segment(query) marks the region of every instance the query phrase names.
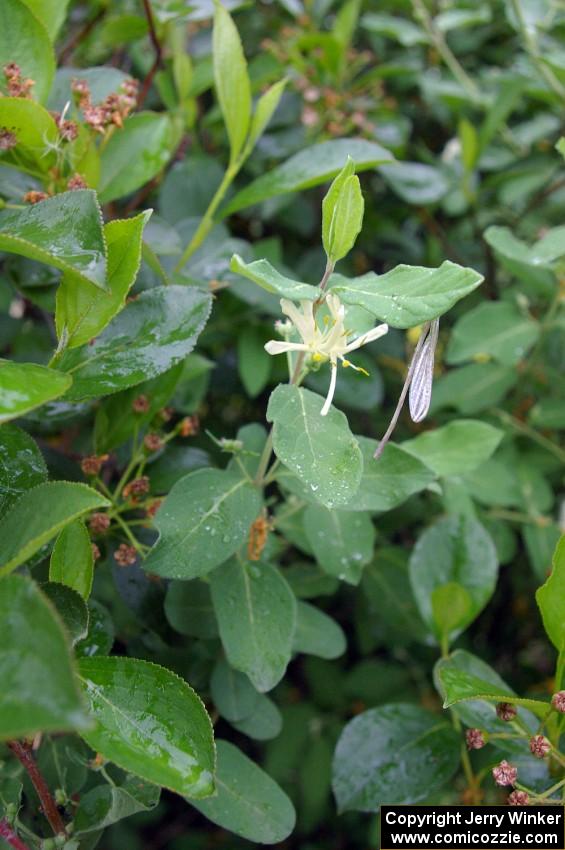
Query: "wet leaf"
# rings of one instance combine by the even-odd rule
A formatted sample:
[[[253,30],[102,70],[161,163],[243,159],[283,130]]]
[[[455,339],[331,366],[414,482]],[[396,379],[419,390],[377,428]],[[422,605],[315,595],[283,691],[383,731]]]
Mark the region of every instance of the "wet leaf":
[[[58,536],[51,555],[49,573],[50,582],[58,582],[76,591],[83,599],[87,600],[91,591],[93,579],[94,563],[91,540],[87,529],[82,521],[77,520],[65,526]]]
[[[43,482],[47,479],[47,470],[44,459],[35,441],[24,431],[12,424],[4,424],[0,430],[0,517],[4,514],[13,503],[19,498],[22,493]]]
[[[304,528],[309,543],[319,565],[322,570],[347,582],[355,585],[359,583],[364,566],[372,560],[375,538],[375,531],[369,515],[363,512],[347,513],[342,511],[332,510],[319,506],[309,505],[304,512]]]
[[[42,591],[56,609],[62,621],[73,646],[80,640],[86,637],[88,630],[88,609],[82,597],[75,591],[69,587],[57,582],[50,581],[40,586]]]
[[[171,671],[146,661],[122,657],[98,657],[79,660],[79,670],[84,691],[89,701],[91,713],[97,722],[94,730],[81,733],[88,744],[105,758],[147,781],[192,798],[205,797],[213,793],[215,760],[212,725],[200,699],[187,683]]]
[[[2,0],[0,7],[0,68],[9,63],[14,62],[20,66],[23,78],[32,78],[35,82],[32,92],[34,96],[43,103],[48,95],[55,70],[55,57],[46,28],[23,0]]]
[[[115,786],[104,784],[91,789],[81,796],[74,821],[74,834],[79,835],[103,829],[123,819],[139,812],[150,811],[158,804],[160,795],[160,788],[130,776],[123,785]]]
[[[0,423],[20,416],[64,394],[73,382],[71,376],[49,368],[31,363],[20,363],[0,359]]]

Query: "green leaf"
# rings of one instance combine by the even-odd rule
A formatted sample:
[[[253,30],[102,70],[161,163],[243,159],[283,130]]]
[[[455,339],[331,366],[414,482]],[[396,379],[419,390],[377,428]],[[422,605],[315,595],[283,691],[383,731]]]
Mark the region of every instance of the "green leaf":
[[[340,172],[334,179],[327,192],[322,202],[322,241],[325,252],[329,257],[330,251],[330,241],[331,229],[337,202],[345,182],[349,177],[355,174],[355,165],[352,159],[348,157],[346,163]]]
[[[121,786],[104,784],[91,789],[81,795],[79,805],[76,811],[73,834],[80,835],[94,831],[101,830],[125,818],[143,811],[150,811],[158,804],[160,795],[160,788],[133,777],[129,777]]]
[[[427,631],[420,617],[411,587],[406,553],[402,549],[387,547],[377,551],[373,562],[365,568],[361,584],[361,589],[365,597],[369,616],[373,622],[383,623],[385,637],[394,645],[404,646],[412,641],[427,642]]]
[[[230,722],[240,721],[252,714],[258,702],[260,695],[255,689],[246,675],[232,668],[225,660],[221,659],[215,665],[210,681],[210,693],[219,714]]]
[[[246,153],[252,151],[256,143],[267,127],[277,108],[286,85],[287,80],[283,79],[274,84],[261,95],[256,104],[249,131],[249,136],[246,145]]]
[[[182,581],[171,581],[168,586],[164,604],[165,615],[170,625],[179,633],[205,640],[214,638],[218,636],[217,624],[212,602],[209,584],[203,581],[195,580],[190,582]]]
[[[0,670],[2,681],[0,696],[0,740],[21,738],[40,732],[57,732],[82,728],[88,724],[75,675],[68,641],[59,618],[52,606],[33,581],[22,576],[14,575],[0,580]]]
[[[329,247],[328,258],[335,263],[347,255],[355,243],[362,227],[364,211],[364,201],[358,176],[352,175],[345,180],[340,190],[333,213],[329,234]]]
[[[256,689],[262,693],[270,690],[282,679],[291,656],[292,641],[296,625],[296,600],[286,581],[272,565],[261,562],[243,562],[235,557],[214,571],[210,577],[212,596],[222,642],[228,661],[234,668],[246,674]]]
[[[336,176],[342,168],[349,155],[355,161],[357,173],[393,160],[393,155],[376,143],[359,139],[340,139],[319,143],[297,153],[285,162],[266,174],[260,176],[242,190],[223,208],[222,213],[224,217],[244,208],[278,195],[296,192],[318,185]]]
[[[410,577],[417,604],[423,619],[435,634],[439,634],[433,615],[432,595],[437,588],[455,581],[468,592],[472,603],[456,632],[467,626],[482,610],[490,598],[495,588],[498,571],[498,565],[495,547],[489,535],[477,521],[468,517],[457,515],[440,519],[420,536],[410,558]]]
[[[354,585],[359,583],[363,568],[372,559],[375,539],[375,530],[368,513],[348,513],[310,504],[306,509],[304,515],[304,529],[311,548],[321,569],[326,572]]]
[[[250,125],[252,108],[250,84],[246,61],[238,31],[230,15],[220,2],[215,7],[212,46],[215,88],[230,143],[230,163],[237,161],[246,141]]]
[[[345,635],[338,623],[318,608],[299,599],[297,605],[297,616],[296,627],[292,647],[294,652],[311,655],[330,660],[342,656],[346,650],[347,644]]]
[[[73,385],[67,396],[68,400],[76,400],[108,394],[133,386],[163,373],[182,360],[191,352],[210,312],[211,302],[210,295],[192,287],[168,286],[143,292],[135,301],[130,302],[91,345],[64,352],[58,363],[59,369],[73,375]]]
[[[179,139],[169,116],[165,113],[141,112],[127,118],[122,129],[117,130],[111,137],[101,153],[100,164],[100,182],[98,187],[101,203],[107,203],[134,192],[161,172],[170,160]]]
[[[479,658],[464,650],[457,650],[448,656],[439,660],[434,667],[434,683],[443,700],[446,696],[442,680],[445,670],[449,669],[461,673],[462,677],[470,675],[504,693],[505,702],[508,695],[515,696],[514,692],[498,674],[487,664]],[[483,729],[489,733],[508,734],[508,724],[497,716],[495,703],[500,701],[500,696],[496,701],[487,702],[480,700],[466,700],[458,703],[451,708],[467,727]],[[520,739],[502,738],[495,741],[498,748],[511,752],[524,752],[524,741]],[[534,731],[537,725],[535,717],[523,708],[519,706],[518,715],[525,727]]]
[[[115,764],[147,781],[189,797],[200,798],[210,795],[214,789],[215,756],[212,725],[200,698],[186,682],[169,670],[143,660],[114,656],[80,659],[79,669],[85,693],[89,699],[91,713],[98,723],[92,731],[80,733],[90,747]]]
[[[259,514],[261,502],[258,490],[238,474],[220,470],[202,469],[185,476],[174,485],[155,517],[154,523],[159,532],[159,539],[142,565],[148,572],[171,578],[192,579],[206,574],[232,556],[246,541],[251,524]]]
[[[536,599],[542,618],[545,631],[559,653],[565,652],[565,534],[560,539],[554,554],[552,570],[546,582],[536,591]]]
[[[368,12],[361,19],[361,23],[369,32],[373,32],[396,41],[404,47],[411,47],[418,44],[427,44],[428,38],[423,29],[408,19],[402,17],[398,17],[385,13],[376,13]]]
[[[416,162],[397,162],[390,166],[386,165],[379,170],[392,190],[406,203],[422,206],[434,204],[441,200],[449,191],[449,184],[442,170],[433,166]]]
[[[346,725],[337,744],[334,757],[332,785],[339,812],[352,811],[377,812],[382,803],[412,804],[428,798],[449,781],[459,767],[460,749],[460,737],[450,724],[416,705],[398,703],[375,708],[358,715]]]
[[[434,382],[430,411],[432,413],[440,409],[448,407],[454,408],[464,415],[475,414],[495,406],[518,381],[518,374],[516,369],[493,363],[480,364],[476,363],[452,370]]]
[[[325,418],[320,415],[324,399],[308,390],[291,385],[279,385],[270,397],[267,413],[268,422],[273,422],[273,447],[278,458],[309,487],[321,503],[330,508],[349,502],[358,490],[363,470],[363,461],[358,442],[349,429],[345,414],[332,407]]]
[[[283,721],[281,713],[276,705],[270,698],[263,694],[257,694],[258,698],[252,713],[241,720],[232,722],[233,727],[238,731],[255,740],[261,741],[276,738],[281,732]]]
[[[91,598],[88,603],[89,616],[88,631],[87,636],[75,646],[75,650],[77,657],[83,657],[90,658],[94,656],[107,655],[110,653],[114,642],[115,633],[113,620],[108,610],[100,603]]]
[[[3,97],[0,100],[0,127],[8,129],[16,137],[17,143],[15,147],[0,154],[0,163],[9,163],[13,165],[44,173],[56,163],[55,152],[49,147],[56,145],[59,139],[59,132],[52,115],[43,107],[35,101],[23,98]]]
[[[455,364],[487,355],[493,358],[504,365],[513,366],[525,357],[538,338],[540,331],[538,323],[525,315],[513,304],[505,302],[489,302],[481,304],[461,317],[453,328],[445,358],[448,363]]]
[[[73,272],[83,281],[105,289],[106,261],[106,249],[102,225],[102,215],[94,192],[89,190],[76,190],[60,194],[20,210],[3,210],[0,214],[0,250],[18,254],[30,259],[45,263],[65,272]]]
[[[340,506],[341,511],[377,511],[382,512],[390,510],[405,502],[411,495],[425,489],[435,478],[433,472],[420,460],[415,457],[404,448],[389,442],[379,460],[375,462],[374,455],[378,442],[363,436],[357,436],[363,459],[363,472],[359,488],[350,502]]]
[[[23,78],[32,78],[35,82],[32,93],[41,103],[46,100],[55,71],[55,58],[47,30],[25,3],[20,0],[2,0],[0,7],[0,68],[9,63],[14,62],[20,66]]]
[[[107,293],[81,280],[79,276],[69,272],[65,274],[57,291],[55,320],[58,336],[65,348],[71,349],[87,343],[103,330],[110,321],[124,306],[127,294],[134,282],[141,262],[142,233],[152,211],[148,211],[126,220],[114,220],[104,225],[104,232],[107,248]]]
[[[51,581],[41,585],[41,590],[58,612],[73,646],[80,640],[86,637],[88,630],[88,609],[82,597],[75,591],[63,584]]]
[[[543,287],[553,287],[555,283],[555,275],[554,270],[556,261],[565,255],[565,226],[557,227],[548,230],[542,238],[531,247],[516,237],[509,228],[494,226],[488,228],[484,234],[484,239],[493,250],[501,264],[505,268],[512,274],[527,283],[535,283]]]
[[[204,801],[189,801],[194,807],[215,824],[252,842],[263,844],[275,844],[285,840],[294,828],[296,817],[291,801],[274,780],[230,742],[217,740],[218,763],[216,779],[217,795]]]
[[[437,587],[432,591],[431,598],[432,618],[441,642],[447,642],[451,633],[459,628],[462,628],[472,615],[473,602],[468,590],[457,582],[448,582]]]
[[[538,717],[545,718],[551,709],[551,704],[536,700],[517,697],[510,691],[489,681],[485,681],[470,673],[460,668],[445,665],[439,668],[438,675],[444,697],[444,708],[447,708],[459,702],[466,700],[483,700],[496,703],[503,701],[527,708]]]
[[[340,275],[333,275],[330,279],[330,287],[344,303],[361,306],[392,327],[405,328],[416,326],[439,316],[446,312],[458,301],[474,290],[483,281],[483,276],[472,269],[463,267],[446,260],[439,268],[430,268],[402,265],[382,275],[370,272],[358,278],[348,279]]]
[[[25,0],[26,4],[40,21],[44,26],[48,33],[51,41],[55,41],[59,31],[65,20],[69,0]]]
[[[41,483],[47,479],[47,468],[42,454],[34,440],[24,431],[14,425],[6,424],[0,429],[0,517],[4,514],[9,508],[24,492]]]
[[[0,359],[0,423],[21,416],[29,411],[63,395],[71,385],[72,381],[71,376],[49,368],[31,363],[20,363]]]
[[[28,559],[63,528],[68,523],[86,513],[95,509],[110,506],[108,500],[84,484],[59,481],[40,484],[22,495],[7,514],[0,521],[0,575],[10,572]]]
[[[268,261],[263,259],[254,261],[246,264],[236,253],[232,258],[230,264],[231,271],[249,279],[269,292],[275,293],[286,299],[297,301],[301,300],[316,301],[320,295],[319,288],[286,277],[276,270]]]
[[[71,588],[79,594],[86,601],[90,595],[93,579],[94,563],[91,540],[88,531],[82,521],[77,520],[65,526],[57,538],[51,556],[49,572],[49,578],[51,582],[58,582]]]
[[[502,431],[486,423],[476,420],[461,420],[451,422],[440,428],[422,433],[417,437],[402,444],[403,449],[418,458],[438,476],[454,476],[471,472],[488,460],[500,443],[503,436]]]
[[[255,327],[244,327],[238,335],[238,372],[247,394],[252,398],[258,397],[268,382],[271,372],[272,360],[265,350],[264,345],[267,340],[264,334]]]

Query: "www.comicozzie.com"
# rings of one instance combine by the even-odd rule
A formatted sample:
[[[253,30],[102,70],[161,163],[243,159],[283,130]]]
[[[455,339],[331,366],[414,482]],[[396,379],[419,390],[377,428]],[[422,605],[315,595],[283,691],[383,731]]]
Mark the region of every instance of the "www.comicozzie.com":
[[[455,850],[490,848],[502,846],[508,848],[535,847],[539,850],[565,850],[565,812],[562,806],[534,807],[413,806],[381,806],[381,850],[402,850],[410,847],[449,848]]]

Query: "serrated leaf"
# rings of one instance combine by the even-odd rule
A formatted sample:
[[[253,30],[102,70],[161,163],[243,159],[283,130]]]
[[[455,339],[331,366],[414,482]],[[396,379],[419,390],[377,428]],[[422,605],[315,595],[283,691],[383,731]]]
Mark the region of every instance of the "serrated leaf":
[[[282,678],[291,657],[293,636],[296,625],[296,603],[294,595],[282,575],[272,565],[261,562],[244,562],[235,557],[214,571],[210,577],[212,597],[224,649],[229,663],[236,669],[246,674],[259,692],[270,691]]]
[[[87,528],[81,520],[75,520],[67,525],[59,534],[53,548],[50,561],[49,576],[50,582],[58,582],[76,591],[83,599],[87,600],[91,591],[93,579],[94,563],[91,540]]]
[[[435,430],[422,433],[417,437],[402,444],[402,448],[423,462],[438,476],[454,476],[471,472],[490,458],[502,440],[503,432],[487,423],[476,420],[466,420],[460,419]]]
[[[320,295],[319,288],[286,277],[276,270],[268,261],[263,259],[254,261],[246,264],[241,257],[236,254],[232,258],[230,264],[231,271],[249,279],[269,292],[275,293],[286,299],[297,301],[301,300],[316,301]]]
[[[81,796],[74,820],[74,834],[79,835],[103,829],[125,818],[140,812],[152,810],[159,802],[160,788],[130,776],[122,785],[100,785],[87,791]]]
[[[440,667],[438,674],[445,698],[443,707],[447,708],[461,701],[470,700],[483,700],[497,703],[502,701],[527,708],[538,717],[543,718],[551,711],[551,704],[532,699],[518,697],[511,691],[491,682],[483,680],[465,670],[445,665]]]
[[[85,484],[58,481],[40,484],[32,489],[25,492],[0,521],[0,576],[10,572],[28,559],[63,528],[68,523],[86,513],[95,509],[110,506],[108,500]]]
[[[229,13],[221,4],[217,3],[215,7],[212,47],[215,87],[230,143],[230,162],[236,162],[246,142],[251,119],[251,91],[246,61],[238,31]]]
[[[192,800],[188,801],[212,822],[254,843],[267,844],[275,844],[285,840],[294,828],[296,817],[292,803],[275,781],[237,748],[227,741],[217,740],[218,762],[216,781],[217,795],[207,800],[196,803]]]
[[[339,275],[333,275],[330,279],[330,287],[344,303],[360,306],[391,326],[399,328],[413,327],[435,318],[446,312],[458,301],[474,290],[483,281],[483,276],[472,269],[463,267],[446,260],[439,268],[430,268],[402,265],[382,275],[371,272],[357,278],[348,279]]]
[[[377,812],[382,803],[412,804],[427,798],[449,781],[459,767],[460,749],[460,736],[448,722],[416,705],[398,703],[375,708],[360,714],[348,723],[342,733],[335,750],[332,784],[339,811]]]
[[[31,363],[19,363],[7,360],[0,360],[0,423],[16,418],[64,394],[72,384],[71,376],[49,368]]]
[[[349,156],[355,161],[357,173],[394,160],[392,154],[376,143],[359,139],[339,139],[319,143],[297,153],[285,162],[266,174],[262,175],[242,190],[223,208],[222,213],[224,217],[274,196],[295,192],[318,185],[336,176],[343,166]]]
[[[68,400],[76,400],[108,394],[133,386],[163,373],[182,360],[191,352],[210,312],[211,304],[210,295],[192,287],[180,286],[168,286],[144,292],[121,311],[92,344],[64,352],[57,367],[73,376],[73,384],[67,396]]]
[[[78,664],[84,691],[90,703],[90,710],[97,723],[93,730],[81,733],[88,744],[105,758],[147,781],[192,798],[206,797],[214,791],[215,755],[211,722],[199,697],[186,682],[169,670],[143,660],[115,656],[83,659]]]
[[[41,483],[47,479],[47,470],[44,458],[34,440],[24,431],[12,424],[4,424],[0,431],[0,517],[4,514],[9,508],[24,492]]]
[[[260,512],[260,496],[257,489],[239,475],[222,470],[202,469],[185,476],[174,485],[155,517],[154,523],[159,532],[159,539],[142,565],[148,572],[171,578],[191,579],[204,575],[231,557],[247,539],[251,524]]]
[[[267,420],[274,423],[273,432],[273,444],[276,455],[315,495],[318,500],[328,508],[339,506],[348,502],[358,490],[363,470],[363,458],[357,441],[350,431],[344,414],[332,407],[325,418],[320,415],[324,399],[308,390],[291,385],[279,385],[270,398],[267,413]]]
[[[0,215],[0,250],[17,254],[52,266],[64,272],[73,272],[83,281],[105,289],[106,261],[106,249],[102,227],[102,215],[94,191],[82,189],[62,193],[20,210],[1,210]]]
[[[46,28],[22,0],[2,0],[0,7],[0,68],[13,61],[20,66],[23,78],[32,78],[35,83],[32,89],[33,96],[42,102],[47,98],[55,70],[55,57]]]
[[[65,348],[72,349],[87,343],[103,330],[110,321],[124,306],[127,294],[135,280],[141,261],[142,233],[152,211],[148,211],[126,220],[115,220],[107,223],[104,227],[104,234],[107,246],[107,271],[106,284],[109,292],[102,292],[97,288],[81,280],[79,276],[69,272],[65,274],[57,291],[55,318],[58,338],[64,340]]]
[[[40,732],[57,732],[84,728],[88,723],[73,666],[69,645],[60,620],[54,609],[32,580],[15,574],[0,580],[0,668],[3,684],[0,694],[0,740],[21,738]]]

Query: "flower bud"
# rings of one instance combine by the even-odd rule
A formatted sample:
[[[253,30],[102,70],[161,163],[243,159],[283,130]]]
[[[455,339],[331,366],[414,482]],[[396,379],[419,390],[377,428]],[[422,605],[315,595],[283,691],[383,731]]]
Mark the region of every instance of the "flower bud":
[[[517,709],[510,703],[505,702],[501,702],[496,705],[496,713],[498,718],[506,722],[510,722],[515,719],[517,713]]]
[[[494,779],[497,785],[504,786],[513,785],[516,781],[518,772],[516,768],[505,760],[502,760],[499,765],[493,768],[492,773]]]

